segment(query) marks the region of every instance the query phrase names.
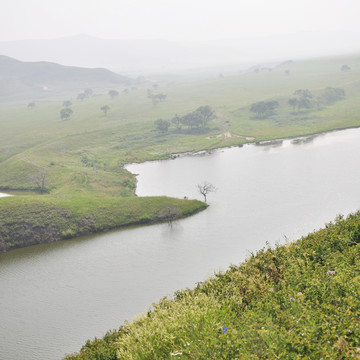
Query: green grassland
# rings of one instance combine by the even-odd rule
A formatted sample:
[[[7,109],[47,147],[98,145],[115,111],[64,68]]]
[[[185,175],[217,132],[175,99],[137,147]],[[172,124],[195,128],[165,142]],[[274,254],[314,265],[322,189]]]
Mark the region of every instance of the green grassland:
[[[32,110],[27,107],[29,101],[0,103],[0,187],[3,191],[20,190],[39,190],[32,178],[42,171],[46,172],[46,194],[24,195],[1,200],[0,211],[8,211],[1,203],[16,207],[17,201],[37,204],[44,203],[62,206],[64,201],[73,212],[72,206],[82,208],[82,215],[86,217],[87,205],[91,202],[90,213],[94,206],[104,210],[111,203],[138,204],[140,200],[134,195],[135,177],[122,167],[127,163],[169,158],[174,153],[202,150],[286,137],[316,133],[341,128],[360,126],[360,55],[346,56],[285,63],[273,67],[272,72],[265,69],[256,72],[252,71],[195,78],[188,76],[161,76],[132,85],[115,87],[120,94],[112,99],[107,93],[108,89],[96,89],[93,96],[79,102],[74,94],[51,100],[47,98],[32,99],[36,105]],[[184,128],[178,132],[173,124],[165,134],[158,133],[153,122],[159,118],[169,120],[176,114],[182,116],[204,105],[212,106],[218,116],[206,128],[191,132]],[[293,112],[287,102],[296,89],[308,89],[317,97],[328,87],[343,88],[347,97],[331,105],[321,107],[319,111],[312,109]],[[280,105],[275,114],[264,119],[256,119],[249,110],[252,102],[276,100]],[[60,111],[64,100],[71,100],[73,113],[68,120],[61,120]],[[155,93],[167,94],[166,100],[154,106],[147,96],[148,88]],[[106,117],[100,109],[104,104],[110,107]],[[347,72],[339,71],[343,64],[349,65],[352,69]],[[98,230],[114,227],[103,224]],[[127,87],[128,93],[122,91]],[[137,219],[143,215],[137,214]]]
[[[104,338],[87,341],[79,353],[67,356],[66,360],[105,359],[109,360],[182,359],[244,359],[360,359],[360,268],[360,212],[349,215],[347,219],[339,216],[334,223],[327,224],[325,228],[289,245],[263,249],[238,266],[233,266],[224,273],[219,273],[205,282],[198,284],[194,290],[178,290],[172,299],[165,298],[131,323],[127,323],[118,330],[108,332]]]

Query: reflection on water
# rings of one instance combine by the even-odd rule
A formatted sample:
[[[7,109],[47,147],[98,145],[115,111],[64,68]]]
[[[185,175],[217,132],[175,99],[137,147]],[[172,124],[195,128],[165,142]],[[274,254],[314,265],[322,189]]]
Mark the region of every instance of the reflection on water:
[[[138,196],[165,195],[179,197],[200,198],[195,185],[207,180],[219,189],[209,195],[209,208],[191,217],[179,221],[172,228],[162,224],[133,228],[52,244],[36,246],[0,255],[0,328],[1,358],[8,360],[17,359],[39,360],[58,359],[65,353],[77,351],[87,338],[100,337],[109,329],[119,327],[123,322],[148,309],[152,303],[180,288],[192,287],[212,275],[214,271],[224,270],[232,263],[237,264],[252,252],[263,247],[268,242],[272,245],[278,242],[291,241],[331,221],[339,213],[346,214],[359,208],[360,190],[358,184],[360,169],[357,156],[360,152],[360,129],[329,133],[293,144],[294,139],[260,146],[249,145],[218,150],[198,156],[181,156],[173,160],[128,165],[128,169],[138,175]]]

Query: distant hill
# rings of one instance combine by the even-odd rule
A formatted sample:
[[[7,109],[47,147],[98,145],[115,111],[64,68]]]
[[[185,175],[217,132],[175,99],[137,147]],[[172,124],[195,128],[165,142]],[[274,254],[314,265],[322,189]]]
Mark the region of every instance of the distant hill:
[[[234,39],[222,39],[183,41],[176,41],[161,39],[103,39],[85,35],[80,35],[55,39],[6,41],[0,42],[0,54],[5,55],[25,61],[48,61],[70,66],[93,67],[104,67],[134,77],[156,73],[170,72],[182,70],[211,68],[215,66],[236,65],[243,69],[260,62],[275,61],[282,61],[288,59],[296,60],[321,56],[355,53],[360,52],[359,33],[342,33],[334,31],[333,33],[322,33],[304,32],[285,35],[279,35],[256,37],[250,37],[246,34],[234,34]]]
[[[103,68],[86,68],[65,66],[49,62],[24,62],[6,56],[0,55],[0,95],[1,99],[14,98],[30,98],[49,95],[57,95],[66,92],[82,90],[85,88],[105,88],[128,85],[130,81],[129,79]]]

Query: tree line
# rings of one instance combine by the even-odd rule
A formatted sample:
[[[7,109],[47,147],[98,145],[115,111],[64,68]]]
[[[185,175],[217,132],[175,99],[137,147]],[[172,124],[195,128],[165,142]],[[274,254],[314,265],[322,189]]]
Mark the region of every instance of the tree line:
[[[319,96],[315,96],[307,89],[299,89],[294,92],[292,97],[288,99],[288,103],[292,108],[293,112],[298,112],[304,110],[309,110],[313,109],[320,110],[321,107],[331,105],[340,100],[344,99],[346,95],[345,90],[340,88],[327,87]],[[250,112],[254,113],[256,119],[264,119],[276,114],[276,110],[279,106],[279,102],[272,100],[270,101],[262,101],[254,103],[250,106]]]
[[[195,110],[185,115],[181,116],[177,114],[170,120],[158,119],[155,122],[155,126],[158,131],[162,133],[166,133],[172,124],[175,126],[177,131],[181,131],[184,126],[190,132],[195,129],[205,129],[210,121],[216,118],[216,114],[214,110],[208,105],[205,106],[201,106]]]

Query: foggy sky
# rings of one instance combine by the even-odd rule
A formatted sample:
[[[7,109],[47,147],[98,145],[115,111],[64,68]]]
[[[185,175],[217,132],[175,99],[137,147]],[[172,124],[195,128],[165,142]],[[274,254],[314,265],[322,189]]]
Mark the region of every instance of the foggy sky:
[[[193,40],[227,39],[293,33],[305,31],[318,32],[336,32],[347,31],[360,34],[360,23],[358,19],[360,12],[360,0],[207,0],[12,0],[0,0],[1,7],[0,16],[0,41],[31,39],[48,39],[83,34],[112,39],[148,39]]]

